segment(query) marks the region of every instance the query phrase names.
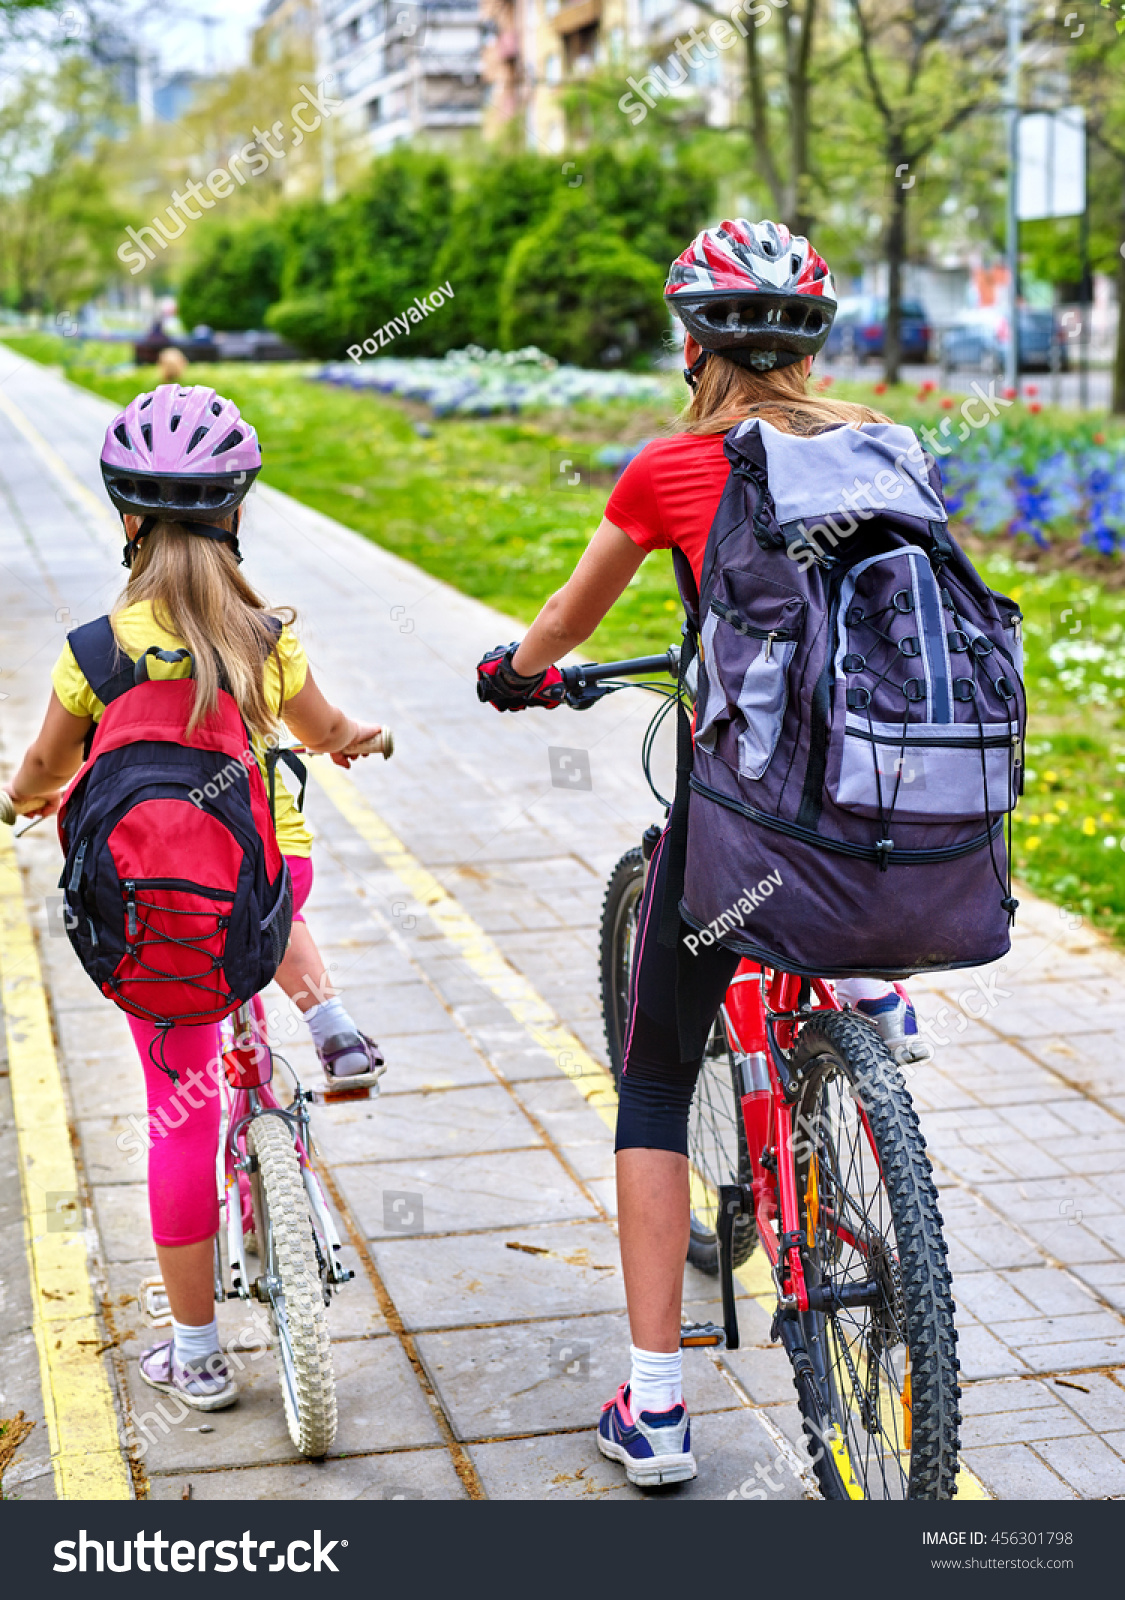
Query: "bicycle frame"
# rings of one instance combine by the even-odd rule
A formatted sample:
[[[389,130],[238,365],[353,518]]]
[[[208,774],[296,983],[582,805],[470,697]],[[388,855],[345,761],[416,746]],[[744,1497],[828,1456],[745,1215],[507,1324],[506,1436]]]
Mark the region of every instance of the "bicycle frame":
[[[245,1234],[253,1220],[248,1178],[254,1161],[246,1145],[247,1131],[254,1118],[273,1114],[289,1124],[297,1151],[314,1228],[328,1283],[336,1286],[351,1279],[354,1273],[341,1262],[342,1243],[310,1156],[309,1107],[313,1099],[286,1061],[272,1050],[268,1042],[265,1009],[258,995],[221,1023],[221,1031],[226,1132],[223,1144],[224,1174],[220,1203],[225,1210],[228,1256],[233,1289],[227,1292],[216,1272],[216,1297],[268,1300],[274,1287],[267,1278],[251,1281],[246,1261]],[[272,1086],[274,1062],[285,1065],[296,1091],[288,1109],[281,1106]]]
[[[768,1257],[782,1309],[809,1310],[809,1296],[798,1246],[801,1230],[793,1166],[793,1131],[788,1068],[781,1051],[792,1048],[799,1019],[817,1010],[839,1010],[839,1005],[825,982],[816,978],[810,982],[817,1004],[801,1004],[802,979],[790,973],[769,972],[750,960],[742,961],[724,999],[723,1014],[728,1040],[737,1059],[742,1081],[741,1106],[753,1175],[751,1204],[760,1239]]]

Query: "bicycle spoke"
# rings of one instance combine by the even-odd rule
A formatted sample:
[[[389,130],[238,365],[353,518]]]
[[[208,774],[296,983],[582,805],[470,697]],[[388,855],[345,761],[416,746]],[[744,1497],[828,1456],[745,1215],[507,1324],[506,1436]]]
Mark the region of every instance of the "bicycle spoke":
[[[813,1117],[803,1193],[806,1225],[827,1279],[838,1289],[846,1285],[880,1281],[885,1289],[877,1306],[835,1309],[824,1321],[827,1379],[838,1403],[833,1408],[848,1461],[844,1480],[856,1479],[870,1498],[906,1498],[909,1478],[909,1448],[905,1439],[903,1397],[906,1345],[900,1305],[896,1301],[897,1248],[880,1170],[868,1125],[853,1097],[838,1078],[830,1077],[822,1084]],[[896,1351],[901,1351],[901,1371],[896,1361]]]

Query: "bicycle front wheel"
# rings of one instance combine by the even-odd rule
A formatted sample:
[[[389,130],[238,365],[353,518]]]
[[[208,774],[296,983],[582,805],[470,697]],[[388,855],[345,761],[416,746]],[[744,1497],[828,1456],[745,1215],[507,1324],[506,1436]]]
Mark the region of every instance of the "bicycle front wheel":
[[[750,1182],[752,1176],[741,1111],[739,1080],[720,1016],[708,1042],[691,1109],[688,1136],[692,1208],[687,1260],[701,1271],[715,1276],[719,1269],[716,1223],[719,1185]],[[628,851],[612,870],[603,903],[600,960],[603,1013],[608,1054],[615,1085],[620,1088],[628,1028],[631,974],[645,866],[641,848]],[[734,1266],[744,1265],[757,1245],[757,1228],[752,1217],[736,1218],[733,1243]]]
[[[289,1126],[276,1114],[254,1116],[247,1131],[247,1148],[255,1159],[251,1180],[256,1230],[264,1276],[258,1279],[258,1295],[268,1303],[287,1425],[293,1443],[302,1456],[322,1457],[332,1444],[337,1428],[337,1403],[323,1287],[300,1162]]]
[[[937,1192],[921,1131],[900,1070],[871,1025],[847,1012],[816,1015],[802,1026],[792,1060],[799,1090],[794,1110],[793,1150],[806,1280],[816,1310],[782,1312],[782,1338],[789,1348],[809,1452],[825,1499],[952,1499],[956,1478],[960,1420],[954,1308]]]

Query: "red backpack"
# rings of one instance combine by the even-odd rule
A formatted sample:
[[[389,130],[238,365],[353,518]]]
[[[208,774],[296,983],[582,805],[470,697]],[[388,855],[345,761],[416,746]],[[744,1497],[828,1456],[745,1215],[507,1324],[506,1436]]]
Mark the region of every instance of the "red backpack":
[[[148,657],[170,662],[191,659],[188,651],[150,648],[135,662],[122,651],[106,616],[75,630],[67,637],[77,663],[105,710],[59,814],[59,836],[67,858],[61,881],[69,940],[95,984],[122,1009],[164,1028],[217,1022],[270,983],[287,947],[293,916],[289,873],[277,842],[270,801],[246,726],[230,693],[221,688],[215,713],[188,736],[195,689],[192,679],[149,680]]]

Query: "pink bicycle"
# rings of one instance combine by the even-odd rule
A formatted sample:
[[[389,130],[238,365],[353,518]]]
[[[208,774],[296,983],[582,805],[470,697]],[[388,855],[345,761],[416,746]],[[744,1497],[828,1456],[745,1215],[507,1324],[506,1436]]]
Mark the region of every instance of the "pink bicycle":
[[[258,995],[221,1023],[224,1098],[223,1157],[220,1204],[225,1214],[226,1263],[217,1237],[215,1256],[215,1298],[251,1300],[267,1305],[288,1429],[296,1450],[307,1457],[323,1457],[333,1442],[337,1424],[337,1403],[327,1315],[334,1293],[355,1274],[341,1260],[342,1241],[311,1158],[310,1107],[324,1092],[306,1089],[289,1063],[270,1047],[262,998]],[[274,1089],[274,1064],[281,1064],[293,1084],[293,1098],[283,1107]],[[331,1100],[370,1098],[371,1085],[334,1089]]]

